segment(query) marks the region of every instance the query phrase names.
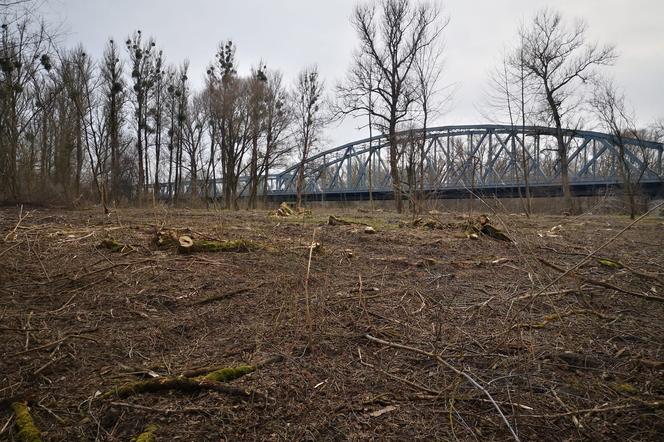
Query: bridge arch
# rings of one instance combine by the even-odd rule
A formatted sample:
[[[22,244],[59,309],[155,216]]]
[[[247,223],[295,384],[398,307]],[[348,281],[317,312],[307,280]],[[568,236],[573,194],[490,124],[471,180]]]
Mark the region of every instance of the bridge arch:
[[[447,195],[466,193],[469,188],[481,192],[510,194],[523,185],[524,169],[521,154],[525,151],[529,181],[533,189],[550,191],[560,188],[560,174],[557,164],[556,129],[542,126],[478,125],[432,127],[425,130],[410,130],[399,132],[397,138],[402,147],[399,165],[403,180],[404,191],[408,191],[409,150],[424,142],[424,191]],[[641,184],[658,193],[662,193],[663,156],[664,144],[630,138],[619,139],[609,134],[592,131],[564,129],[563,136],[567,145],[570,181],[577,194],[582,194],[590,189],[619,185],[622,181],[619,162],[621,143],[624,149],[627,166]],[[375,197],[391,197],[392,185],[389,169],[387,136],[381,135],[345,144],[310,156],[305,165],[304,194],[311,199],[365,199],[371,191]],[[281,198],[294,195],[299,164],[270,177],[270,194]]]

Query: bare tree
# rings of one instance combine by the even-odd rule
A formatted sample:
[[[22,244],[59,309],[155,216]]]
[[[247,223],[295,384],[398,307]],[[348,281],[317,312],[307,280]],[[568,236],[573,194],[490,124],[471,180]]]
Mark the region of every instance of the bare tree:
[[[269,184],[268,179],[271,168],[275,166],[276,162],[291,151],[291,145],[285,144],[284,141],[287,135],[287,131],[292,122],[292,112],[288,100],[288,92],[284,86],[281,72],[277,71],[269,71],[267,75],[267,85],[265,95],[265,150],[263,154],[261,169],[263,176],[263,197],[267,199],[268,188]]]
[[[369,150],[367,163],[368,167],[367,171],[369,200],[373,209],[373,154],[372,143],[374,124],[373,117],[376,107],[377,95],[375,91],[380,74],[370,56],[358,50],[355,55],[355,59],[346,75],[345,81],[335,86],[337,99],[332,106],[333,115],[335,119],[343,119],[346,115],[367,116],[367,123],[360,125],[359,129],[369,128]]]
[[[190,92],[188,81],[188,75],[189,63],[186,59],[181,65],[176,76],[176,81],[174,109],[175,118],[172,124],[171,128],[174,134],[174,141],[173,149],[175,149],[175,158],[174,162],[175,170],[175,178],[173,198],[173,203],[177,203],[182,190],[183,170],[184,163],[183,159],[185,136],[185,124],[187,120],[188,108]]]
[[[618,149],[618,172],[622,180],[622,187],[629,211],[631,220],[635,218],[637,211],[636,200],[641,179],[646,170],[648,163],[644,155],[641,170],[633,171],[635,165],[630,161],[628,149],[625,142],[625,138],[640,138],[635,126],[633,116],[628,112],[624,95],[610,79],[599,79],[596,83],[595,89],[589,101],[591,107],[598,118],[604,130],[613,135],[615,143]]]
[[[414,212],[417,214],[421,213],[424,199],[425,186],[426,134],[430,119],[438,113],[442,106],[441,102],[451,98],[448,96],[440,97],[441,87],[440,83],[442,72],[442,46],[428,45],[417,55],[415,63],[415,72],[417,99],[414,119],[419,122],[421,131],[417,141],[418,165],[417,169],[418,181],[416,186]]]
[[[106,46],[103,56],[101,68],[101,74],[102,80],[108,130],[109,143],[111,162],[110,168],[111,194],[113,199],[118,200],[120,191],[119,187],[120,183],[120,130],[122,122],[122,112],[124,97],[124,82],[122,74],[123,68],[115,42],[112,38]]]
[[[427,47],[435,43],[444,26],[437,7],[433,4],[425,3],[414,5],[410,0],[383,0],[377,5],[364,4],[357,6],[351,19],[360,41],[360,46],[345,82],[337,88],[344,104],[343,112],[356,115],[369,113],[377,119],[376,123],[388,137],[390,157],[389,161],[396,207],[398,213],[403,211],[402,191],[399,170],[399,146],[396,134],[399,125],[410,118],[409,113],[411,106],[417,99],[417,93],[414,89],[413,70],[418,55]],[[368,106],[368,102],[356,98],[365,94],[369,90],[377,96],[376,105]]]
[[[574,106],[572,102],[576,91],[594,75],[593,68],[610,64],[615,60],[616,56],[613,46],[601,46],[586,41],[586,26],[584,22],[579,21],[570,26],[563,19],[560,13],[545,8],[537,13],[529,27],[522,27],[519,32],[522,46],[518,50],[522,57],[522,62],[527,74],[537,79],[537,91],[545,107],[547,118],[555,124],[559,166],[565,203],[570,213],[575,210],[573,203],[570,186],[567,149],[562,130],[566,115]]]
[[[19,164],[22,153],[21,148],[23,140],[36,120],[48,107],[55,95],[51,94],[42,96],[42,100],[35,100],[34,92],[44,81],[53,67],[51,59],[52,51],[51,38],[44,22],[36,23],[28,16],[4,17],[0,29],[0,182],[2,189],[6,189],[10,198],[17,201],[21,198]]]
[[[206,108],[206,113],[208,120],[206,125],[207,129],[207,138],[209,141],[207,165],[205,169],[204,197],[207,205],[210,197],[216,200],[217,196],[216,153],[216,138],[218,118],[214,114],[215,110],[213,103],[212,88],[210,82],[209,71],[201,97]],[[209,195],[210,186],[212,182],[213,190],[212,196]]]
[[[153,124],[152,129],[154,133],[155,164],[153,186],[154,196],[158,195],[160,188],[160,167],[162,140],[162,136],[164,120],[163,112],[164,110],[164,100],[166,99],[165,74],[163,53],[160,49],[156,54],[153,73],[152,71],[152,101],[148,113]]]
[[[84,51],[80,45],[74,50],[64,54],[61,58],[60,74],[63,87],[74,108],[76,118],[70,119],[75,123],[76,165],[75,190],[77,197],[80,197],[82,173],[85,151],[95,191],[106,212],[109,212],[106,203],[106,185],[109,159],[108,144],[105,139],[107,128],[106,120],[103,112],[103,104],[99,99],[99,93],[103,80],[103,76],[95,76],[95,67],[90,57]]]
[[[126,42],[131,68],[131,75],[133,82],[133,93],[136,122],[136,147],[139,161],[138,168],[139,181],[138,186],[139,198],[143,191],[147,189],[149,162],[147,150],[148,125],[147,121],[148,113],[148,101],[153,83],[154,67],[154,51],[155,43],[153,39],[143,42],[141,30],[137,30]]]
[[[198,177],[199,173],[198,160],[200,153],[204,134],[206,130],[207,111],[202,94],[197,94],[192,97],[190,104],[190,109],[186,116],[184,127],[184,146],[189,159],[190,194],[191,199],[195,200],[199,198],[198,185]]]
[[[259,180],[259,140],[264,130],[265,126],[264,122],[266,110],[265,102],[267,77],[265,73],[267,67],[260,62],[258,68],[252,70],[251,76],[248,80],[248,108],[250,123],[251,151],[249,173],[250,186],[248,208],[255,209],[258,192]]]
[[[316,65],[303,69],[298,75],[293,93],[293,106],[296,136],[300,153],[296,190],[297,195],[296,204],[297,209],[301,209],[305,168],[306,162],[315,143],[319,140],[320,132],[325,123],[322,113],[321,103],[324,86],[321,80]]]
[[[247,83],[237,75],[235,60],[235,47],[230,40],[220,44],[216,57],[216,63],[208,69],[208,81],[212,102],[212,110],[211,114],[215,120],[212,124],[216,127],[216,143],[220,148],[224,204],[226,208],[238,209],[238,186],[243,164],[243,159],[248,147],[249,119],[249,114],[247,110]]]
[[[514,169],[515,180],[519,187],[519,198],[526,216],[530,217],[531,207],[529,161],[529,153],[526,146],[525,126],[531,123],[537,114],[532,108],[533,91],[537,89],[537,84],[532,76],[528,76],[523,63],[523,45],[509,50],[503,56],[501,61],[489,75],[489,89],[486,96],[486,105],[481,113],[489,119],[505,123],[505,116],[508,116],[507,121],[514,131],[514,136],[511,137],[511,154],[514,159]],[[522,175],[525,194],[525,199],[521,189],[521,177]],[[516,128],[521,125],[521,136],[519,140]],[[485,112],[484,109],[488,109],[493,112]],[[516,148],[518,143],[521,149]]]

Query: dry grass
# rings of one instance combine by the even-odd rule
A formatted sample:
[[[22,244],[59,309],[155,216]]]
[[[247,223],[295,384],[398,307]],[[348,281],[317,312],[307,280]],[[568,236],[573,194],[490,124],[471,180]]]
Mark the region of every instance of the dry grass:
[[[0,210],[0,398],[4,398],[0,419],[1,438],[16,438],[8,400],[26,400],[45,440],[127,440],[154,422],[158,440],[493,440],[522,439],[660,440],[664,431],[664,304],[623,292],[662,297],[664,290],[664,221],[649,216],[607,245],[600,255],[626,264],[618,270],[591,259],[543,291],[560,273],[540,262],[540,258],[567,270],[630,223],[625,217],[593,216],[574,218],[543,216],[532,218],[503,214],[492,220],[517,241],[515,245],[482,237],[478,240],[458,238],[460,215],[435,214],[441,229],[407,226],[412,217],[383,212],[319,209],[309,216],[274,218],[261,211],[170,210],[157,206],[147,210],[118,210],[107,217],[95,211],[24,210],[19,226],[16,209]],[[255,393],[248,401],[217,391],[143,393],[121,402],[98,398],[96,394],[127,382],[191,372],[206,367],[253,364],[276,355],[284,357],[228,384]],[[268,247],[244,252],[183,254],[154,246],[155,229],[165,227],[204,240],[253,240]],[[325,226],[330,213],[375,227],[377,234],[364,234],[364,225]],[[129,246],[118,252],[96,247],[104,239],[113,239]]]

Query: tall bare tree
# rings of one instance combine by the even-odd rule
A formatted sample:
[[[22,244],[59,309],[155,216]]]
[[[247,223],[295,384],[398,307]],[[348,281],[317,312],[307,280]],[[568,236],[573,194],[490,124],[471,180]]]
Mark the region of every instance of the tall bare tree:
[[[184,162],[183,161],[183,156],[185,144],[185,123],[187,122],[190,91],[188,80],[188,75],[189,63],[186,59],[181,65],[177,73],[176,79],[175,98],[174,108],[175,116],[174,124],[171,128],[174,132],[175,142],[173,147],[175,150],[175,184],[172,202],[176,203],[181,194],[182,188]]]
[[[252,69],[251,77],[248,80],[248,107],[250,127],[251,145],[251,149],[249,173],[249,193],[248,208],[255,209],[257,200],[259,181],[259,141],[265,128],[265,118],[266,108],[265,104],[267,76],[266,75],[266,66],[260,63],[258,68]]]
[[[120,191],[120,133],[122,121],[122,112],[124,97],[124,89],[125,85],[122,73],[123,71],[123,65],[119,57],[119,52],[114,40],[110,39],[106,46],[103,55],[101,67],[101,73],[104,97],[107,119],[109,146],[111,162],[110,169],[110,187],[112,199],[118,200]]]
[[[147,188],[149,163],[147,148],[148,128],[148,101],[153,84],[155,49],[156,44],[152,38],[144,42],[141,30],[137,30],[126,42],[131,69],[131,76],[133,83],[133,98],[136,121],[136,146],[138,157],[138,175],[139,179],[138,188],[139,196]]]
[[[302,70],[298,75],[293,93],[293,109],[295,121],[296,138],[299,150],[299,164],[296,188],[297,198],[295,203],[298,210],[302,205],[302,195],[304,180],[305,166],[312,149],[319,139],[320,133],[325,123],[322,106],[324,83],[320,80],[317,66],[311,66]]]
[[[403,210],[402,192],[399,168],[399,145],[396,135],[399,125],[410,118],[409,113],[411,107],[417,98],[417,93],[414,89],[413,72],[417,57],[429,45],[435,44],[444,26],[438,7],[434,4],[426,3],[415,4],[409,0],[383,0],[377,4],[363,4],[356,7],[351,20],[360,41],[360,45],[345,82],[337,88],[344,103],[344,112],[357,115],[369,113],[377,119],[376,123],[388,137],[390,158],[389,159],[396,208],[399,213]],[[368,107],[366,101],[354,99],[361,95],[366,94],[368,89],[377,96],[376,104]]]
[[[88,164],[95,190],[102,203],[106,204],[104,191],[108,154],[104,138],[106,127],[98,98],[98,93],[100,78],[95,76],[95,68],[92,60],[85,52],[81,45],[73,50],[68,52],[61,57],[59,71],[63,89],[74,110],[74,118],[69,119],[70,123],[74,123],[73,140],[76,150],[75,196],[80,197],[84,157],[84,153],[86,153]]]
[[[418,158],[417,173],[418,177],[415,195],[414,213],[419,214],[423,208],[425,188],[426,134],[430,119],[439,113],[443,102],[450,98],[449,94],[441,98],[442,87],[440,83],[443,69],[442,59],[442,46],[428,45],[417,55],[415,63],[415,79],[417,98],[414,112],[414,120],[418,122],[421,131],[417,141],[417,150]]]
[[[269,184],[268,179],[271,168],[284,156],[290,152],[291,146],[284,142],[287,136],[287,131],[292,122],[292,111],[288,101],[288,92],[286,88],[283,84],[283,76],[281,72],[272,70],[267,73],[267,84],[265,98],[265,149],[263,155],[261,169],[263,176],[263,196],[267,199],[268,188]]]
[[[590,105],[605,131],[613,136],[615,144],[618,149],[618,173],[622,181],[622,189],[627,204],[631,219],[635,218],[637,211],[636,197],[638,196],[639,184],[648,165],[648,158],[643,154],[641,170],[634,170],[636,165],[632,162],[625,142],[625,138],[640,138],[639,133],[636,129],[633,116],[628,111],[625,101],[625,97],[612,80],[604,78],[598,80],[593,93],[589,101]]]
[[[529,155],[526,145],[525,126],[533,121],[539,113],[532,110],[533,90],[537,89],[538,84],[534,81],[534,77],[527,75],[523,62],[523,45],[507,50],[501,61],[490,74],[485,111],[487,108],[490,112],[482,112],[488,119],[504,123],[507,115],[507,121],[514,130],[514,135],[511,139],[511,154],[514,160],[514,177],[519,186],[519,198],[526,216],[530,216],[531,208],[530,188]],[[521,190],[521,178],[523,178],[525,198]],[[521,126],[521,135],[520,140],[516,129]],[[520,144],[520,150],[516,145]]]
[[[528,75],[532,75],[537,81],[537,90],[546,111],[547,119],[555,124],[556,132],[558,160],[564,198],[567,209],[571,212],[575,212],[570,186],[567,145],[563,136],[562,128],[569,111],[574,109],[574,99],[580,87],[595,75],[594,67],[612,64],[616,57],[613,45],[602,46],[586,41],[586,24],[581,20],[570,25],[564,21],[561,14],[548,8],[537,12],[529,26],[523,26],[519,31],[521,46],[518,50],[522,57],[521,61]]]
[[[248,89],[247,84],[237,73],[235,58],[235,47],[231,40],[220,44],[214,65],[208,69],[208,85],[211,94],[213,123],[217,130],[215,134],[220,151],[223,187],[223,200],[226,208],[238,209],[238,186],[243,164],[243,159],[248,148],[249,120],[247,93]]]
[[[4,17],[0,30],[0,187],[6,189],[8,198],[18,201],[21,197],[21,189],[19,165],[22,154],[22,142],[29,129],[48,107],[54,95],[43,95],[41,100],[35,100],[34,92],[53,68],[51,58],[53,54],[50,35],[44,22],[35,22],[28,16],[17,14],[16,16]]]
[[[154,135],[155,165],[153,184],[153,191],[155,195],[158,195],[160,188],[160,172],[161,158],[162,136],[164,120],[164,102],[166,98],[165,73],[163,53],[160,49],[156,54],[153,73],[152,71],[152,99],[148,114],[151,118]]]
[[[203,94],[199,93],[192,96],[184,125],[184,145],[189,161],[190,196],[193,201],[199,198],[198,186],[199,170],[199,159],[204,135],[206,131],[206,123],[208,119],[206,105]]]

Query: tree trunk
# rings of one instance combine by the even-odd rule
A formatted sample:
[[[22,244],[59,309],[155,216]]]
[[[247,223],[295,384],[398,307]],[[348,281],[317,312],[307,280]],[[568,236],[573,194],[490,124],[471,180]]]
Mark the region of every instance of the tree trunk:
[[[529,176],[529,166],[527,156],[525,128],[526,123],[525,120],[525,79],[523,59],[523,53],[522,51],[520,57],[521,79],[521,107],[522,129],[522,161],[523,167],[526,203],[525,207],[526,217],[529,218],[532,211],[531,202]]]
[[[81,177],[83,162],[82,139],[82,133],[81,126],[83,122],[79,121],[77,126],[76,145],[76,164],[75,187],[75,198],[78,198],[80,195],[80,191]],[[93,173],[94,175],[94,168]]]
[[[547,90],[547,100],[551,109],[556,129],[556,136],[558,151],[558,158],[560,167],[561,183],[563,192],[564,202],[565,205],[570,214],[575,214],[575,209],[571,193],[568,166],[567,146],[565,144],[562,131],[562,124],[558,109],[553,97]]]
[[[145,179],[144,176],[143,153],[142,136],[142,127],[143,123],[142,116],[143,112],[142,107],[142,98],[140,95],[137,99],[138,103],[137,116],[137,142],[138,164],[139,169],[138,170],[138,197],[140,201],[143,192],[143,187]]]
[[[266,142],[266,148],[263,165],[264,182],[263,183],[263,199],[265,204],[267,205],[268,197],[269,183],[268,185],[269,169],[269,160],[271,155],[272,149],[272,129],[270,125],[268,128]]]
[[[192,150],[192,153],[190,157],[190,174],[191,174],[190,178],[191,186],[190,184],[191,201],[197,199],[198,195],[198,191],[197,186],[198,188],[197,177],[197,167],[195,155],[195,150]]]
[[[110,135],[111,161],[111,198],[117,202],[119,195],[119,142],[116,93],[111,92],[111,100],[109,113],[110,125],[109,123]]]
[[[149,189],[149,179],[150,175],[149,158],[149,136],[147,128],[144,128],[143,132],[144,138],[144,164],[145,162],[144,171],[144,191],[147,193]],[[145,125],[147,126],[147,121],[145,121]],[[147,106],[147,101],[144,105]],[[147,115],[144,119],[147,120]]]
[[[154,181],[153,185],[155,198],[159,195],[160,188],[159,177],[160,155],[160,146],[161,142],[160,138],[160,126],[158,123],[157,127],[157,131],[155,141],[155,166]]]
[[[252,209],[256,209],[256,202],[258,187],[258,134],[256,130],[252,135],[252,149],[250,169],[250,178],[251,182],[250,191],[249,202],[248,207]]]
[[[303,151],[299,169],[298,170],[298,174],[296,186],[296,209],[300,211],[302,204],[302,193],[304,181],[304,171],[309,148],[308,143],[308,135],[306,135],[304,141]]]
[[[396,209],[397,213],[403,213],[403,205],[400,179],[398,165],[398,148],[396,136],[396,123],[390,123],[389,130],[389,135],[390,171],[391,175]]]

